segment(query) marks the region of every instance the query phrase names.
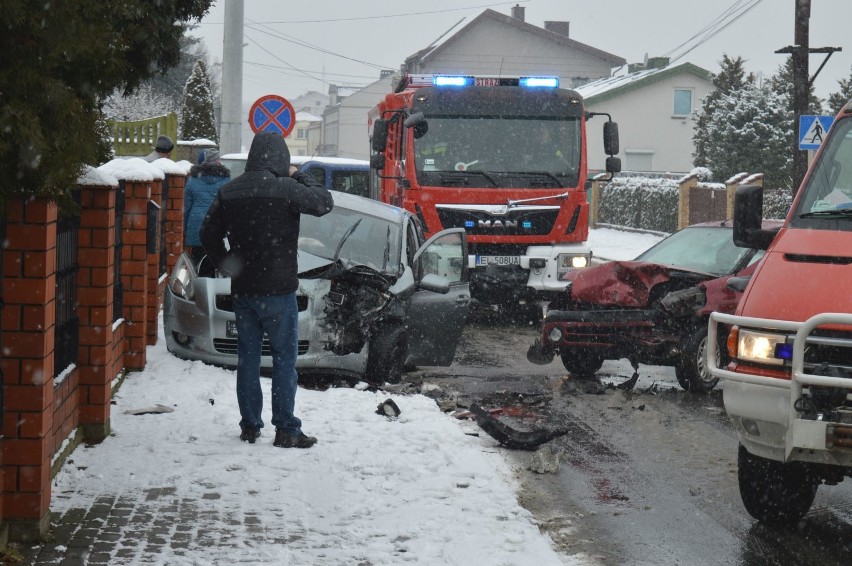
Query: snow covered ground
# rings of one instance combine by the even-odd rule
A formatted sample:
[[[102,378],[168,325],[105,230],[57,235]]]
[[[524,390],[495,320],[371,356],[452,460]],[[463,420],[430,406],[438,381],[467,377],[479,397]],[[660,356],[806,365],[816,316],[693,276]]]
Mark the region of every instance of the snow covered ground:
[[[161,322],[159,343],[148,348],[146,370],[129,374],[117,393],[112,408],[112,435],[97,447],[77,449],[53,482],[52,510],[60,514],[104,496],[143,498],[147,490],[173,486],[178,500],[190,500],[200,507],[196,527],[221,534],[232,546],[192,546],[177,552],[166,545],[161,564],[226,564],[238,556],[242,564],[343,564],[498,565],[536,566],[590,564],[587,556],[559,556],[548,536],[540,532],[532,515],[515,499],[516,481],[494,440],[478,433],[476,423],[458,420],[440,411],[433,400],[421,395],[392,397],[402,411],[395,419],[376,413],[379,405],[391,396],[363,388],[318,391],[299,388],[296,407],[306,433],[319,437],[319,444],[308,450],[273,448],[274,429],[268,426],[256,444],[240,443],[233,371],[177,359],[166,351]],[[609,230],[592,230],[589,241],[596,256],[629,260],[656,240],[645,235]],[[247,536],[244,517],[257,516],[266,530],[275,531],[287,544],[259,541]],[[265,419],[269,423],[270,380],[261,380],[267,401]]]

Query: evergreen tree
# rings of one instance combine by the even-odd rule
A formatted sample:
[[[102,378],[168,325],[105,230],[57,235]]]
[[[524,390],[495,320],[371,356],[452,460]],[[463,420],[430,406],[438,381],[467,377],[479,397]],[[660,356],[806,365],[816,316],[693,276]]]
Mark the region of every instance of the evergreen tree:
[[[788,108],[793,112],[794,94],[795,84],[793,78],[793,59],[789,55],[783,65],[779,66],[777,73],[768,79],[767,84],[770,89],[779,94],[784,94],[788,102]],[[808,114],[813,115],[822,115],[822,102],[820,98],[816,96],[814,86],[811,84],[808,95]]]
[[[708,139],[707,126],[715,112],[720,99],[754,82],[754,74],[746,74],[742,57],[731,58],[724,53],[720,63],[721,71],[713,77],[714,90],[703,99],[702,108],[698,113],[697,121],[695,129],[694,141],[695,151],[693,155],[695,167],[709,167],[707,152],[707,146],[712,141]]]
[[[39,195],[60,200],[75,183],[84,164],[97,164],[108,155],[109,145],[104,139],[102,101],[117,88],[131,94],[143,81],[179,63],[181,37],[188,21],[203,18],[213,0],[173,0],[168,2],[79,0],[75,2],[32,3],[28,0],[4,0],[0,29],[0,87],[2,106],[0,113],[0,202],[14,196]]]
[[[183,101],[180,124],[180,138],[184,140],[205,139],[213,140],[218,143],[218,137],[215,124],[212,92],[206,66],[203,61],[199,59],[194,66],[192,73],[185,85],[183,96]]]
[[[848,78],[839,80],[838,83],[840,91],[830,94],[827,101],[829,107],[829,111],[832,116],[836,115],[843,107],[847,103],[852,99],[852,73]]]
[[[765,188],[791,188],[793,174],[792,167],[793,163],[789,140],[794,133],[792,115],[785,96],[777,93],[768,88],[749,84],[742,88],[721,97],[717,102],[715,109],[706,126],[706,158],[717,179],[724,180],[740,172],[763,173]]]

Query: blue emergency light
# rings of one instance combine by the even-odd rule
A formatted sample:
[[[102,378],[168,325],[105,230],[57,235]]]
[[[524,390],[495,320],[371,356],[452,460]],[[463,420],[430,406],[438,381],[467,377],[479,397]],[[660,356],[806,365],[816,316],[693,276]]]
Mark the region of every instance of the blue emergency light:
[[[559,87],[559,81],[558,77],[520,77],[519,82],[520,86],[532,88],[555,88]]]
[[[780,343],[776,345],[774,353],[776,358],[788,361],[791,361],[793,356],[793,344],[787,343]]]
[[[434,76],[433,83],[436,86],[451,86],[464,87],[473,85],[474,77],[466,76],[439,76]]]

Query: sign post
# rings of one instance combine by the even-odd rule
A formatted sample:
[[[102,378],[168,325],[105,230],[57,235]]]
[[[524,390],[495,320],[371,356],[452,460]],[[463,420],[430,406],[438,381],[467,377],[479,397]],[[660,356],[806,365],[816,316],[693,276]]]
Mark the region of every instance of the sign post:
[[[281,96],[275,95],[266,95],[254,102],[249,111],[249,125],[254,133],[267,132],[277,133],[286,138],[295,126],[295,111],[291,103]]]

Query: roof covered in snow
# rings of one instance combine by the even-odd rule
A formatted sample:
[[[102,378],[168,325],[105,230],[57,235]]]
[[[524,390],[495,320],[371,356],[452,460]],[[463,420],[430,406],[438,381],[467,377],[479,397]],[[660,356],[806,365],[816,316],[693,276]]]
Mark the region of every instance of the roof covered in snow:
[[[682,74],[690,74],[708,81],[712,81],[712,73],[689,62],[657,69],[651,69],[599,79],[573,89],[588,101],[592,99],[596,102],[626,93],[630,91],[647,86],[656,82]]]

